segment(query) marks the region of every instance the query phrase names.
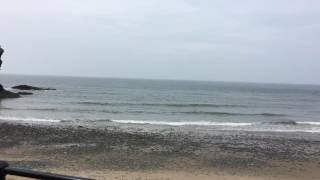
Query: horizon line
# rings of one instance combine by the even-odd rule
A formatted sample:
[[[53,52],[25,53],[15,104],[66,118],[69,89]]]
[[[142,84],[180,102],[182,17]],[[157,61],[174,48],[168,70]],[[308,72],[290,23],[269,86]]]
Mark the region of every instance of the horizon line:
[[[246,81],[226,80],[209,80],[189,79],[177,79],[157,78],[150,78],[130,77],[120,77],[100,76],[88,76],[68,75],[62,75],[42,74],[26,74],[8,73],[4,73],[1,75],[5,75],[22,76],[38,76],[57,77],[76,78],[84,78],[103,79],[118,79],[137,80],[145,80],[174,81],[181,81],[200,82],[211,82],[230,83],[238,83],[257,84],[265,84],[284,85],[305,85],[316,86],[320,86],[320,84],[302,83],[298,83],[278,82],[264,82],[250,81]]]

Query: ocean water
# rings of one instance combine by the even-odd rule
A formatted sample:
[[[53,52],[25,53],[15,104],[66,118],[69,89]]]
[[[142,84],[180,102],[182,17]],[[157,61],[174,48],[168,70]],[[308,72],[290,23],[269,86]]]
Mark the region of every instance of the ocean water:
[[[34,91],[34,95],[16,99],[8,99],[0,101],[0,119],[14,121],[39,121],[60,123],[67,122],[77,123],[82,122],[103,122],[141,124],[147,124],[157,126],[186,126],[238,131],[274,131],[285,132],[292,131],[316,133],[320,133],[320,86],[310,85],[291,85],[244,83],[210,82],[182,81],[129,79],[57,77],[1,75],[0,80],[3,86],[9,89],[14,85],[25,84],[43,87],[57,88],[57,91]]]

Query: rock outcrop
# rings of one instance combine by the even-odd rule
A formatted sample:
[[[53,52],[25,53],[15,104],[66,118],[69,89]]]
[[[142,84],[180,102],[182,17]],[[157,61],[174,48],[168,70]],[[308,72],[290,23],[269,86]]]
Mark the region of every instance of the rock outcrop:
[[[20,85],[12,87],[12,89],[25,90],[38,90],[36,91],[41,90],[57,90],[53,88],[45,88],[32,86],[26,85]]]
[[[0,101],[1,99],[12,98],[19,98],[20,96],[19,94],[5,90],[1,84],[0,85]]]
[[[33,93],[29,92],[18,92],[19,95],[33,95]]]
[[[18,98],[21,96],[17,93],[12,92],[5,90],[1,91],[0,92],[0,99],[13,98]]]

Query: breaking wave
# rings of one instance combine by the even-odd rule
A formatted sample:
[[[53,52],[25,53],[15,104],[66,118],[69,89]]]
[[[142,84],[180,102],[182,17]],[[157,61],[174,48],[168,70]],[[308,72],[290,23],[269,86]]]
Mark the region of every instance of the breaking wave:
[[[265,116],[269,117],[278,116],[278,117],[287,116],[284,114],[267,113],[257,113],[253,114],[249,113],[236,113],[224,112],[220,112],[204,111],[187,111],[185,112],[174,112],[172,113],[191,114],[205,114],[210,115],[227,116]]]
[[[22,117],[24,118],[20,117],[0,117],[0,120],[11,121],[21,121],[36,122],[49,122],[58,123],[62,121],[62,120],[51,119],[39,118],[26,118]]]
[[[320,126],[320,122],[311,122],[305,121],[307,122],[297,122],[297,124],[306,125],[315,125]]]
[[[204,126],[249,126],[253,124],[251,123],[242,123],[224,122],[216,122],[200,121],[196,122],[182,121],[174,121],[176,122],[170,121],[172,122],[166,121],[157,121],[139,120],[111,120],[111,121],[119,123],[134,124],[145,124],[162,125],[181,126],[187,125]]]
[[[59,112],[70,112],[89,113],[96,112],[112,114],[124,114],[128,113],[135,114],[176,114],[197,115],[202,115],[223,116],[248,116],[277,117],[283,117],[287,116],[286,114],[266,113],[240,113],[234,112],[214,111],[154,111],[148,109],[142,110],[122,110],[102,109],[90,109],[70,108],[20,108],[14,109],[16,108],[5,108],[5,110],[25,110],[38,111]]]

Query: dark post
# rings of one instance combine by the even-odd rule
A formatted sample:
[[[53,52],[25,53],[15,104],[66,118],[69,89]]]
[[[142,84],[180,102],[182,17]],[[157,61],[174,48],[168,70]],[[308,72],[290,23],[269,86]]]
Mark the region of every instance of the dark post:
[[[10,165],[8,163],[4,161],[0,161],[0,180],[5,180],[6,178],[5,168],[6,168]]]

